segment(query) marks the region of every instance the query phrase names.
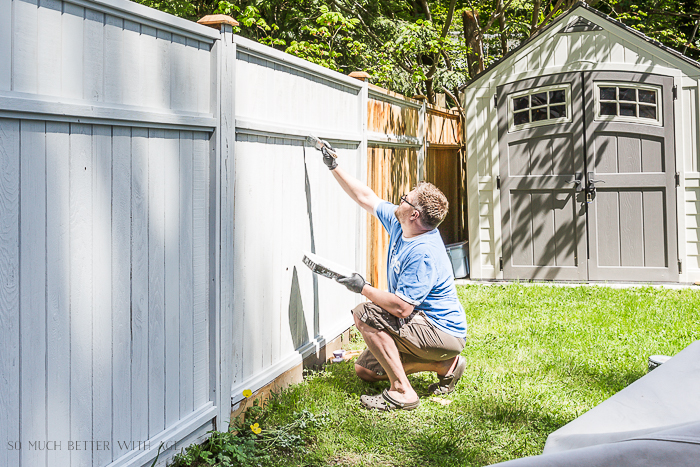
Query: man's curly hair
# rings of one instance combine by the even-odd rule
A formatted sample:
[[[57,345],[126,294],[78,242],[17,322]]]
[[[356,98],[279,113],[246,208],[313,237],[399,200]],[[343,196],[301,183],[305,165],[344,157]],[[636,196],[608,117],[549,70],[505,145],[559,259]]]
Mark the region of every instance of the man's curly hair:
[[[434,229],[443,221],[447,214],[449,205],[446,197],[436,186],[429,182],[421,182],[416,186],[417,204],[422,218],[422,222],[426,228]]]

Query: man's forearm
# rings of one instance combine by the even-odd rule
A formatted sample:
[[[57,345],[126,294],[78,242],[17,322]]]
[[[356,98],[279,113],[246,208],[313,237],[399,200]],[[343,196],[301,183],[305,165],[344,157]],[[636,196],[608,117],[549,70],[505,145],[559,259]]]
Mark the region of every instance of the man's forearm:
[[[351,198],[363,208],[372,214],[376,203],[379,199],[377,195],[367,186],[340,168],[339,167],[331,171],[334,177],[341,187]]]
[[[406,318],[413,312],[414,306],[406,302],[393,293],[377,289],[368,284],[366,284],[363,288],[361,293],[374,303],[393,315],[399,318]]]

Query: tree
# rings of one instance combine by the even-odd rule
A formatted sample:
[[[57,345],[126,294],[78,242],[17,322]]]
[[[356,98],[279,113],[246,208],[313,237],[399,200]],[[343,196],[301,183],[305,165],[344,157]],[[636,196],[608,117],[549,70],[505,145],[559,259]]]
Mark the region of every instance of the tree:
[[[233,16],[242,25],[235,32],[251,39],[343,73],[359,70],[368,72],[373,83],[406,95],[424,95],[432,104],[438,91],[457,96],[457,87],[483,70],[514,47],[538,33],[560,15],[572,7],[577,0],[242,0],[137,0],[147,5],[186,18],[196,20],[207,14],[221,13]],[[657,40],[694,58],[700,58],[700,42],[698,35],[700,0],[587,0],[590,5]]]

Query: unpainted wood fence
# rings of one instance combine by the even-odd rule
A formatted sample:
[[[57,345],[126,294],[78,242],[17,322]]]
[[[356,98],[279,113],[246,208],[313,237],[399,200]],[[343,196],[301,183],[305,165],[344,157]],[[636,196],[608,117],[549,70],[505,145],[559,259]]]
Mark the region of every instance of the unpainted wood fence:
[[[441,108],[370,85],[369,90],[367,129],[368,147],[368,185],[381,197],[397,204],[401,196],[409,192],[421,180],[429,181],[439,187],[445,194],[450,204],[447,217],[438,228],[446,244],[456,243],[467,239],[465,167],[462,133],[463,124],[460,112]],[[380,288],[386,289],[386,268],[389,238],[378,219],[368,215],[367,247],[368,281]]]
[[[212,429],[227,429],[232,405],[241,400],[243,389],[258,389],[296,365],[352,325],[350,310],[360,298],[331,281],[313,275],[302,263],[303,251],[310,251],[362,272],[368,270],[367,216],[346,197],[327,171],[318,152],[303,143],[310,132],[333,143],[345,169],[393,195],[399,179],[409,185],[425,171],[423,153],[430,122],[423,130],[367,127],[373,100],[426,113],[424,105],[372,88],[362,82],[233,35],[230,24],[211,29],[124,0],[4,0],[0,5],[0,466],[149,466],[162,445],[161,464]],[[373,153],[387,147],[414,151],[392,172],[372,168]]]

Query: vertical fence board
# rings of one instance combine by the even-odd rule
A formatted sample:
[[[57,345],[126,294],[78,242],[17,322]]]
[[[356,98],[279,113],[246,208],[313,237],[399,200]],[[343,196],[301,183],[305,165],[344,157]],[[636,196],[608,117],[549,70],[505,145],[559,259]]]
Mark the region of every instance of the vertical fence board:
[[[7,91],[11,90],[12,76],[12,4],[13,0],[0,0],[0,90]]]
[[[124,68],[125,70],[123,19],[109,15],[105,15],[104,38],[104,44],[105,50],[104,55],[108,58],[104,62],[104,101],[108,102],[121,104],[123,101],[123,88],[130,85],[124,82]]]
[[[113,459],[117,458],[128,451],[120,441],[125,442],[132,439],[131,432],[131,129],[123,127],[113,127],[112,187],[112,352],[112,370],[113,392],[112,411],[113,415],[112,436]]]
[[[181,132],[179,157],[180,161],[179,181],[180,215],[180,269],[180,316],[179,320],[180,326],[179,334],[180,342],[180,380],[179,384],[180,402],[180,417],[184,417],[194,409],[193,402],[193,311],[194,307],[193,292],[193,283],[194,279],[193,268],[193,201],[192,197],[193,187],[193,132]]]
[[[202,113],[209,113],[212,111],[211,106],[211,91],[209,83],[211,82],[211,62],[212,58],[210,53],[208,44],[200,42],[197,52],[196,62],[198,65],[196,68],[199,79],[196,80],[197,84],[197,110]]]
[[[14,5],[14,16],[12,49],[13,63],[12,63],[14,91],[32,93],[37,92],[38,68],[37,58],[39,45],[38,40],[38,9],[37,0],[15,0]]]
[[[93,242],[92,231],[93,208],[92,203],[92,164],[91,131],[90,126],[75,123],[71,126],[70,183],[70,227],[71,275],[70,279],[71,305],[71,440],[92,440],[92,324],[93,269],[92,246]],[[72,465],[80,466],[92,466],[92,451],[81,451],[73,450],[71,454]]]
[[[156,72],[157,86],[157,95],[158,97],[157,104],[159,108],[170,108],[171,104],[171,59],[170,55],[171,45],[171,33],[158,30],[156,36],[157,36],[156,45],[157,68]]]
[[[45,123],[37,121],[25,122],[21,123],[20,155],[21,159],[20,174],[21,178],[20,191],[20,243],[21,247],[20,264],[20,343],[21,377],[20,393],[21,401],[21,440],[23,444],[40,439],[46,434],[45,400],[46,396],[46,372],[45,363],[46,341],[45,299],[46,237],[45,215],[46,199],[45,187],[46,173]],[[45,463],[46,455],[44,451],[29,448],[27,443],[21,453],[21,461],[26,465],[39,465]]]
[[[93,126],[93,133],[93,237],[93,274],[94,280],[93,309],[93,426],[92,441],[111,441],[112,425],[112,305],[112,267],[111,263],[112,227],[111,223],[112,205],[112,128],[107,126]],[[107,465],[112,459],[112,446],[108,449],[93,449],[94,465]]]
[[[47,440],[70,440],[70,266],[70,255],[69,232],[70,221],[69,200],[69,139],[70,129],[68,123],[47,123],[46,149],[47,155],[47,204],[46,208],[47,230],[47,386],[47,411],[48,419]],[[70,453],[65,445],[63,449],[49,453],[48,465],[70,465]]]
[[[187,78],[187,49],[186,45],[187,41],[184,37],[174,34],[172,36],[170,69],[169,74],[170,78],[171,108],[175,110],[191,110],[187,108],[186,101],[188,99],[186,86]]]
[[[19,120],[0,119],[0,343],[0,350],[2,354],[0,361],[0,374],[5,375],[0,381],[0,440],[7,443],[18,442],[20,437],[19,409],[20,405],[19,376],[19,223],[20,162],[19,151],[20,136]],[[19,451],[4,446],[0,453],[0,463],[4,465],[19,465]]]
[[[143,86],[137,85],[129,85],[129,83],[141,83],[144,75],[141,65],[142,60],[141,57],[142,51],[140,39],[140,25],[131,21],[125,19],[123,33],[123,52],[124,68],[119,75],[123,77],[123,103],[129,105],[137,105],[142,104]]]
[[[209,269],[209,250],[208,246],[209,230],[209,207],[208,203],[209,183],[209,142],[203,134],[196,132],[194,141],[193,178],[194,187],[193,194],[193,261],[194,283],[194,314],[193,318],[194,332],[194,408],[199,407],[208,401],[208,386],[209,370],[208,359],[209,343],[208,335],[209,289],[208,285]]]
[[[179,338],[180,330],[180,230],[180,216],[179,131],[165,131],[164,161],[165,193],[165,244],[165,303],[164,316],[165,334],[164,338],[165,350],[165,427],[171,426],[180,418],[179,411],[180,396],[179,392],[180,354],[181,343]]]
[[[158,68],[157,45],[156,40],[157,30],[151,27],[141,24],[141,34],[138,46],[141,52],[141,59],[140,68],[142,81],[140,81],[142,89],[142,100],[139,104],[154,108],[158,106],[159,97],[158,93],[159,91],[158,74],[157,72]]]
[[[64,2],[64,8],[62,18],[61,49],[61,54],[62,62],[61,73],[62,97],[82,98],[83,80],[83,25],[84,9],[76,5],[70,3]]]
[[[192,65],[193,64],[197,63],[199,52],[199,43],[195,40],[187,37],[184,55],[184,63],[190,64],[184,68],[184,80],[185,92],[183,96],[184,108],[189,111],[194,112],[198,111],[198,68]]]
[[[83,94],[83,98],[90,101],[103,101],[104,73],[104,64],[105,60],[104,51],[104,14],[90,9],[86,9],[85,13],[83,43],[83,81],[84,85]]]
[[[148,153],[149,177],[148,231],[149,287],[149,317],[148,326],[149,330],[148,347],[149,400],[148,402],[149,436],[153,436],[164,429],[165,413],[164,397],[165,385],[165,364],[164,289],[165,264],[164,259],[165,236],[164,215],[165,208],[164,153],[164,132],[160,130],[149,130],[149,149]]]
[[[37,60],[41,67],[37,77],[38,81],[38,93],[46,95],[59,96],[61,92],[61,18],[62,2],[59,0],[40,0],[40,7],[38,13],[39,28],[38,35],[38,40],[41,45],[38,49]]]
[[[149,199],[148,130],[133,128],[132,132],[131,213],[132,217],[131,232],[131,323],[132,345],[131,372],[131,440],[148,440],[148,412],[149,376],[148,372],[149,312],[149,250],[148,225]]]

